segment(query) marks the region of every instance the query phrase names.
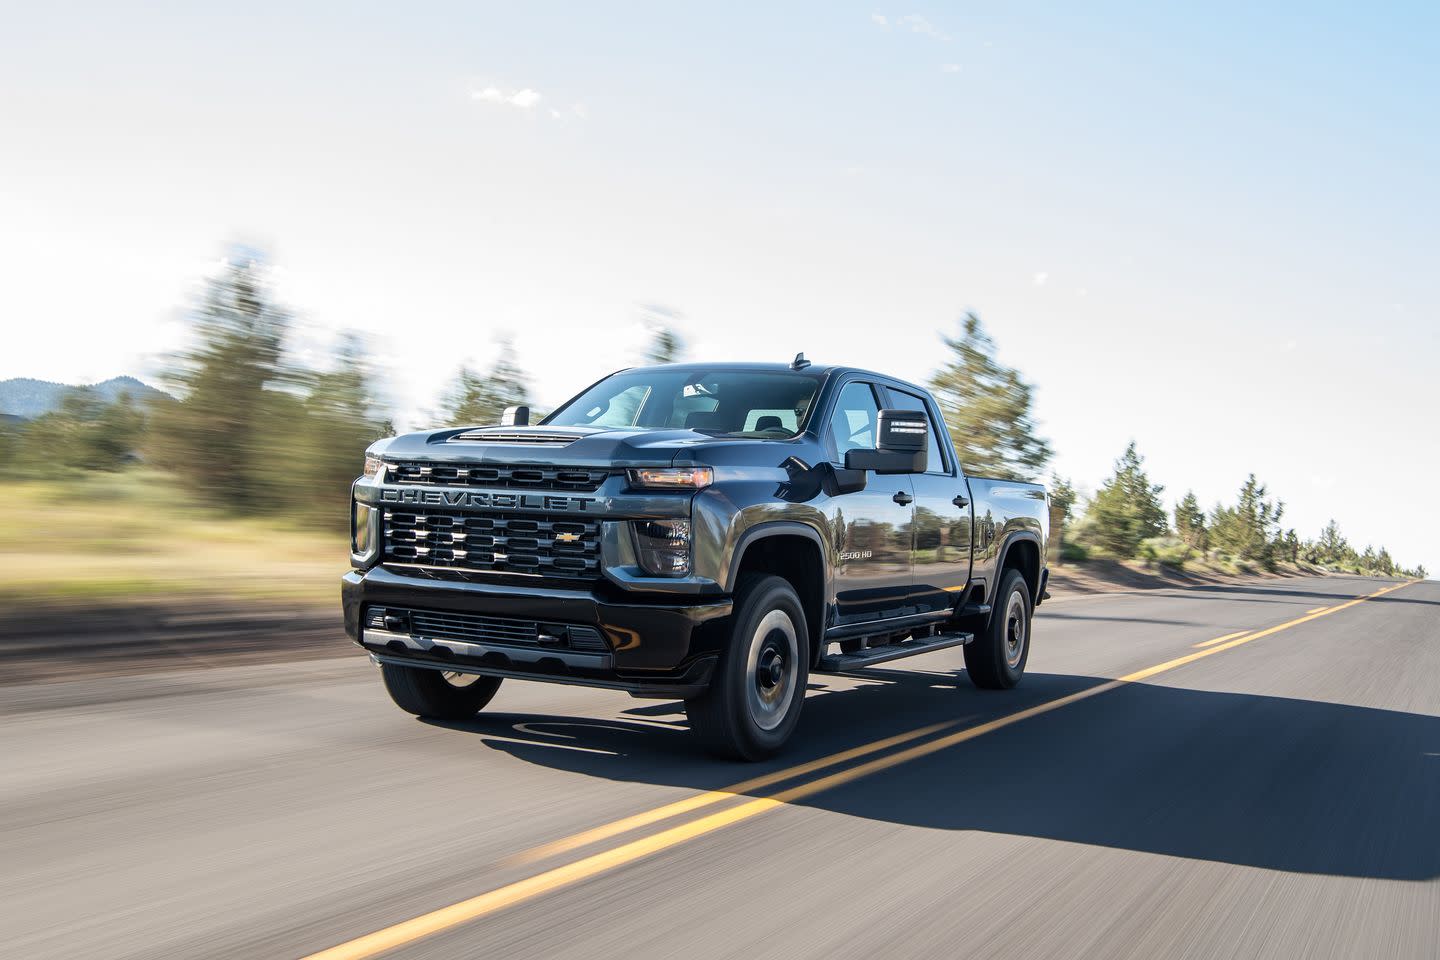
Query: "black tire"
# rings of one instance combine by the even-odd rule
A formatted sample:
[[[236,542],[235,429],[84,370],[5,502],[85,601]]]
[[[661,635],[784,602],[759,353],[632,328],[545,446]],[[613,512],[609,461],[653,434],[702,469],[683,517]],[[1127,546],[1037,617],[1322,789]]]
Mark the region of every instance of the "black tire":
[[[1015,687],[1022,678],[1029,655],[1033,604],[1029,588],[1020,571],[1011,569],[1002,577],[989,621],[977,634],[975,640],[963,647],[966,670],[973,684],[980,689],[1007,689]]]
[[[473,718],[491,701],[502,682],[502,678],[469,674],[458,674],[431,669],[382,664],[381,668],[384,685],[392,700],[403,710],[417,716],[450,721],[465,721]]]
[[[799,721],[808,679],[810,648],[803,606],[793,587],[779,576],[751,574],[743,577],[735,595],[735,607],[730,622],[730,634],[705,694],[685,702],[692,731],[710,751],[727,758],[755,761],[774,755],[788,740]]]

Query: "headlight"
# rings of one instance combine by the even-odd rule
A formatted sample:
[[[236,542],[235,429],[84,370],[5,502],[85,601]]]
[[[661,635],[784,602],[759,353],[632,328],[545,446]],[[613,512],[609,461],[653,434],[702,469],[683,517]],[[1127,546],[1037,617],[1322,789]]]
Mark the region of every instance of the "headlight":
[[[354,502],[352,508],[352,552],[359,557],[367,557],[373,552],[375,544],[372,519],[375,512],[373,508],[358,502]]]
[[[383,459],[366,454],[364,465],[364,478],[371,478],[378,477],[383,482],[385,478],[384,473],[386,465]]]
[[[712,484],[713,479],[713,469],[709,467],[686,467],[682,468],[641,468],[627,470],[629,485],[634,489],[697,490]]]
[[[632,523],[635,538],[637,559],[641,567],[645,572],[655,576],[686,576],[690,569],[691,525],[689,519],[636,521]]]

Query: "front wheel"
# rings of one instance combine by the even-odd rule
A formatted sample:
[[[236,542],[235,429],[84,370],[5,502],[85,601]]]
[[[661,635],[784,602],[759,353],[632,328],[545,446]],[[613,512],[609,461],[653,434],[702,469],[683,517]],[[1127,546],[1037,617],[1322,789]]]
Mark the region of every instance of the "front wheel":
[[[1029,588],[1020,572],[1012,569],[1002,577],[990,620],[973,641],[964,647],[964,656],[967,672],[975,686],[984,689],[1010,689],[1020,682],[1028,659],[1030,630],[1033,610]]]
[[[491,701],[503,678],[389,664],[381,664],[384,685],[392,700],[403,710],[417,716],[452,721],[470,720]]]
[[[713,752],[731,758],[755,761],[775,754],[786,742],[798,723],[808,681],[809,645],[804,610],[793,587],[784,578],[768,575],[750,575],[744,578],[736,592],[730,634],[709,687],[703,695],[685,702],[692,730]]]

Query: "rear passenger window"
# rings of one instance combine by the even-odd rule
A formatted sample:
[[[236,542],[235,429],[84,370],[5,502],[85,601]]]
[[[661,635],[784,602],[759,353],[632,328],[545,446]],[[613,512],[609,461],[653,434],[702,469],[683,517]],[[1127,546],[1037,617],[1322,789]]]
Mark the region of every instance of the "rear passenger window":
[[[925,413],[930,422],[928,441],[928,460],[926,473],[948,475],[950,471],[942,454],[942,446],[939,441],[938,431],[944,425],[934,420],[928,407],[922,398],[893,388],[889,388],[890,399],[896,408]]]

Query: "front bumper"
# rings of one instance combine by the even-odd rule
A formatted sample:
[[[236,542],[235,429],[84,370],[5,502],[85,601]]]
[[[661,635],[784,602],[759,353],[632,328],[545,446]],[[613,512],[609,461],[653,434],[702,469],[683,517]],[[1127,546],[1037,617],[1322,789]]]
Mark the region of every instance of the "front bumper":
[[[376,566],[367,571],[351,571],[341,579],[346,633],[380,662],[482,674],[621,689],[638,696],[685,697],[701,692],[707,685],[720,647],[716,622],[732,613],[730,599],[692,597],[680,604],[673,595],[649,599],[637,593],[618,602],[593,590],[534,587],[421,578]],[[598,628],[606,650],[573,650],[527,644],[465,641],[425,635],[424,631],[383,629],[367,623],[367,610],[379,606],[445,613],[482,615]]]

